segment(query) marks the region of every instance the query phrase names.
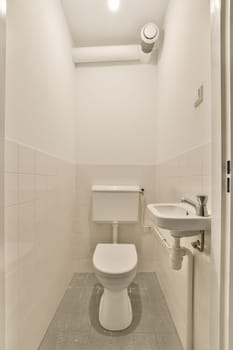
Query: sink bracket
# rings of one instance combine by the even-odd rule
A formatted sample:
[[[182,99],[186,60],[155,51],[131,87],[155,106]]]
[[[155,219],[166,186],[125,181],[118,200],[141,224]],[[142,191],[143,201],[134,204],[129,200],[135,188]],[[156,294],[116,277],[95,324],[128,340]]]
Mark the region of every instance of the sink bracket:
[[[203,252],[204,251],[205,239],[205,231],[200,231],[201,238],[200,239],[196,241],[191,244],[193,248],[199,251],[199,252]]]

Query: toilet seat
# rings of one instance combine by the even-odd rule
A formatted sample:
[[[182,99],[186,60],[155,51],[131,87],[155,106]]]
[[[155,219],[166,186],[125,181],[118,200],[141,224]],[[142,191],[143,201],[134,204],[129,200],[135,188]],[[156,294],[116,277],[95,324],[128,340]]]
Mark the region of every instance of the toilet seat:
[[[138,259],[136,249],[134,244],[97,244],[93,257],[93,262],[95,269],[102,273],[106,274],[115,275],[120,275],[125,274],[131,271],[136,268]]]

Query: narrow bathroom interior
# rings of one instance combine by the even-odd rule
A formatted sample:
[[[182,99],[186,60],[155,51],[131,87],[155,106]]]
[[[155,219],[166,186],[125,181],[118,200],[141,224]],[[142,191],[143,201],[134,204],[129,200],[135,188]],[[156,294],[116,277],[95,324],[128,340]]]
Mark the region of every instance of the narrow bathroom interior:
[[[39,0],[7,1],[6,32],[6,64],[4,198],[5,280],[6,319],[5,350],[210,350],[211,292],[211,204],[212,200],[211,177],[211,11],[210,0]]]

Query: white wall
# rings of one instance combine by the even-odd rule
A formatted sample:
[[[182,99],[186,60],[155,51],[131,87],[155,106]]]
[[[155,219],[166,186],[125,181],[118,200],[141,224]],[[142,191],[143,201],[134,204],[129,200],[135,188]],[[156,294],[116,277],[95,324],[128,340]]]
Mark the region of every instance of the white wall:
[[[72,248],[76,167],[71,163],[75,161],[74,108],[74,68],[71,56],[71,43],[61,5],[59,0],[25,0],[19,1],[9,0],[7,23],[6,135],[7,139],[5,153],[5,227],[4,231],[6,256],[5,255],[6,273],[5,279],[6,287],[6,350],[36,350],[40,343],[71,278],[72,272],[71,262],[72,256]]]
[[[76,139],[77,163],[86,164],[125,164],[127,165],[154,164],[155,158],[154,152],[155,142],[155,132],[157,80],[157,74],[155,66],[151,65],[108,65],[110,66],[86,67],[78,67],[76,71]]]
[[[33,147],[66,160],[74,161],[74,89],[73,85],[74,79],[74,69],[71,56],[71,41],[59,0],[42,1],[30,0],[16,1],[8,0],[7,47],[7,95],[6,108],[7,112],[6,127],[6,137]]]
[[[112,229],[110,225],[93,225],[91,221],[91,185],[96,184],[134,184],[145,188],[145,199],[151,202],[153,191],[152,165],[155,161],[155,132],[157,80],[156,66],[152,65],[116,65],[83,66],[76,69],[76,133],[77,177],[77,221],[76,232],[74,236],[74,270],[79,272],[92,271],[92,257],[97,242],[112,242]],[[139,271],[153,271],[156,259],[153,255],[154,240],[152,236],[143,232],[143,228],[139,225],[120,225],[119,242],[128,242],[136,244],[139,257]]]
[[[5,276],[4,265],[4,201],[4,133],[5,111],[5,62],[6,40],[6,32],[5,13],[5,9],[6,1],[0,0],[0,307],[1,311],[0,316],[0,349],[3,350],[5,349],[5,285],[4,280]]]
[[[211,160],[210,143],[211,139],[210,82],[210,0],[189,1],[183,0],[171,0],[168,7],[164,27],[164,38],[160,53],[158,65],[158,102],[156,120],[156,138],[155,146],[156,158],[155,177],[156,185],[155,200],[159,202],[177,202],[182,196],[192,197],[199,193],[211,194]],[[209,340],[210,311],[209,307],[210,289],[210,238],[207,233],[204,253],[193,251],[195,256],[194,291],[194,330],[193,350],[210,349]],[[183,308],[185,297],[184,289],[186,277],[183,270],[179,272],[179,283],[175,283],[177,277],[170,271],[164,256],[163,248],[158,243],[156,256],[160,257],[157,273],[169,307],[182,342],[185,343],[186,327]],[[204,102],[195,110],[194,103],[196,97],[196,90],[202,82],[204,86]],[[184,240],[183,244],[192,249],[189,240]],[[207,206],[210,207],[210,200]]]
[[[156,132],[156,163],[169,159],[203,144],[210,142],[210,32],[209,28],[210,24],[209,18],[210,14],[210,0],[204,0],[190,1],[182,0],[170,1],[168,8],[164,26],[164,35],[158,67],[158,102]],[[204,86],[204,102],[199,108],[195,109],[193,105],[197,95],[197,89],[202,82]]]

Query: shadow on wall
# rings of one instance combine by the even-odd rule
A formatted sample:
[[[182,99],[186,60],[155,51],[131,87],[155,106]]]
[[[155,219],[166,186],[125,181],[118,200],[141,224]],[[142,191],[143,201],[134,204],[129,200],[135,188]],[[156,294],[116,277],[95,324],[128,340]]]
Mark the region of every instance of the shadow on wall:
[[[165,35],[165,31],[162,29],[160,29],[159,45],[159,49],[157,50],[156,51],[156,60],[154,60],[153,59],[152,64],[157,65],[161,57],[163,50]]]

